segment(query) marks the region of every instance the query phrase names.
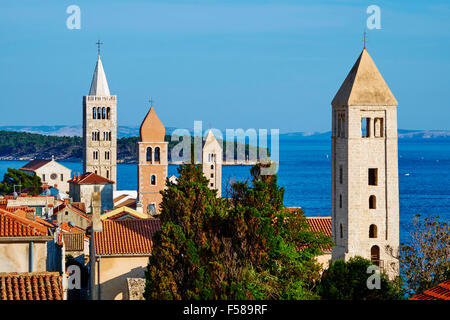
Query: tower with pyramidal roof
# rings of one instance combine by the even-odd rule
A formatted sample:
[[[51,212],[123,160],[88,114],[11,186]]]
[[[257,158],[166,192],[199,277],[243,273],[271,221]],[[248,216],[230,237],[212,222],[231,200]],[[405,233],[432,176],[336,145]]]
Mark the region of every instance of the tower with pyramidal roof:
[[[398,262],[396,258],[399,245],[399,206],[398,173],[397,116],[397,102],[365,47],[341,86],[332,103],[332,232],[335,245],[332,251],[332,259],[347,259],[356,256],[361,256],[370,260],[392,277],[398,274]]]
[[[89,93],[89,95],[83,97],[83,173],[92,172],[115,182],[114,187],[115,191],[117,183],[116,165],[117,149],[117,97],[110,94],[108,85],[101,59],[99,54],[92,81]]]

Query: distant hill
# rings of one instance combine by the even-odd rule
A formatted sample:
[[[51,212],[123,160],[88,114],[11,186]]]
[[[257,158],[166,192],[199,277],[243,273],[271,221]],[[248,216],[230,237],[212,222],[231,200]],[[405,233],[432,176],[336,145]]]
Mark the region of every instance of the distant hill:
[[[8,131],[0,131],[0,160],[27,160],[39,158],[42,159],[50,159],[53,155],[57,160],[74,161],[79,161],[83,158],[82,141],[82,137],[78,136],[68,136],[46,135],[26,132]],[[137,148],[138,136],[126,137],[118,138],[117,143],[117,159],[118,163],[137,163]],[[171,142],[171,135],[166,134],[165,141],[168,142],[169,160],[170,162],[171,150],[179,141]],[[236,159],[237,151],[236,153],[238,143],[236,142],[234,148]],[[246,145],[247,152],[255,147]],[[193,144],[193,139],[191,136],[191,144]],[[223,141],[218,140],[219,144]],[[47,131],[49,127],[45,127]],[[255,152],[258,153],[258,148]],[[226,156],[224,151],[224,157]]]
[[[446,141],[450,142],[450,131],[444,130],[406,130],[398,129],[398,136],[399,140],[418,141],[425,140],[442,141]],[[280,139],[295,140],[331,140],[331,130],[326,132],[296,132],[280,134]]]

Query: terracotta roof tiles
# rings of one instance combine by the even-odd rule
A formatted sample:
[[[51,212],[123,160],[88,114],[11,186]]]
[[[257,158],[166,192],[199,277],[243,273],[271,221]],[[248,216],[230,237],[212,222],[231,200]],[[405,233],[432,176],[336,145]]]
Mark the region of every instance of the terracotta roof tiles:
[[[65,246],[66,251],[83,251],[84,249],[84,234],[82,233],[76,232],[74,233],[62,233],[62,235]]]
[[[61,280],[61,276],[56,272],[41,272],[37,273],[0,273],[0,300],[63,300],[63,292]]]
[[[160,220],[158,219],[142,219],[138,220],[123,220],[119,221],[115,220],[103,220],[103,231],[94,231],[94,237],[95,251],[96,255],[150,255],[152,251],[152,238],[155,232],[159,231],[161,227]]]
[[[30,220],[24,217],[19,216],[2,209],[0,209],[0,237],[16,237],[39,236],[48,236],[48,228],[40,223]]]
[[[36,159],[29,162],[24,166],[19,169],[21,170],[30,171],[34,171],[51,162],[51,160],[37,159]]]
[[[429,289],[425,291],[421,294],[414,296],[408,300],[450,300],[450,280],[448,280],[441,283],[436,286]]]
[[[87,172],[83,174],[82,175],[73,177],[70,181],[69,179],[68,182],[80,184],[110,184],[115,182],[105,178],[94,173],[88,172]]]

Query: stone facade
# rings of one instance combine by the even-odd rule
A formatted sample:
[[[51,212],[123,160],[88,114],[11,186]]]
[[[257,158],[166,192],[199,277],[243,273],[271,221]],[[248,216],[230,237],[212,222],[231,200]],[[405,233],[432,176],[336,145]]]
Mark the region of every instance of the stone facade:
[[[221,197],[222,187],[222,170],[223,152],[222,148],[214,136],[211,130],[210,130],[205,141],[202,152],[202,168],[204,176],[208,179],[208,185],[210,189],[217,190],[217,197]]]
[[[52,156],[52,160],[45,163],[42,160],[42,165],[37,166],[31,170],[26,168],[26,166],[21,170],[28,172],[32,172],[36,175],[40,177],[42,182],[48,184],[48,185],[57,189],[61,192],[68,194],[69,192],[69,186],[67,181],[71,178],[71,170],[68,168],[55,161]]]
[[[332,103],[332,231],[335,246],[332,251],[332,259],[347,259],[354,256],[361,256],[380,266],[390,277],[398,275],[398,261],[396,257],[399,245],[399,202],[398,179],[397,128],[397,103],[365,48]]]
[[[95,70],[90,92],[88,96],[83,96],[83,173],[92,172],[112,181],[117,182],[116,163],[117,165],[117,98],[115,95],[111,96],[109,90],[100,57],[98,57],[97,65]],[[116,182],[112,188],[116,189]]]
[[[162,198],[160,191],[164,189],[166,184],[166,180],[168,173],[168,143],[164,141],[165,133],[165,128],[157,116],[152,106],[141,125],[140,130],[140,142],[138,142],[138,211],[142,210],[143,213],[154,215],[160,213],[160,205]]]
[[[92,212],[92,196],[93,192],[101,192],[101,208],[102,212],[106,210],[113,210],[113,183],[98,184],[82,183],[70,182],[70,196],[74,202],[83,202],[88,213]]]

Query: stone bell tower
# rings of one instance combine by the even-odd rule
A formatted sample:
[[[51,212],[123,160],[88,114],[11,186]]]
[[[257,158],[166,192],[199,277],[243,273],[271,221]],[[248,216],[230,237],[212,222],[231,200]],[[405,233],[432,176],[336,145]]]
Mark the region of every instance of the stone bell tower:
[[[152,106],[141,125],[140,130],[140,140],[138,143],[138,191],[137,208],[143,212],[152,215],[160,214],[160,204],[163,196],[159,193],[165,188],[166,180],[168,173],[168,143],[164,141],[165,135],[165,129]]]
[[[90,172],[95,173],[107,179],[114,181],[114,190],[116,189],[117,181],[116,167],[117,145],[117,97],[111,95],[109,89],[102,63],[99,54],[90,89],[89,95],[83,97],[83,173]]]
[[[399,204],[398,171],[397,114],[397,102],[365,47],[332,101],[332,232],[335,245],[332,251],[332,259],[347,259],[354,256],[361,256],[370,260],[391,277],[398,274],[398,261],[396,257],[399,244]]]
[[[208,184],[209,188],[217,190],[217,197],[221,197],[222,177],[222,168],[223,152],[222,148],[216,139],[214,135],[210,129],[205,141],[202,152],[202,167],[203,173],[208,180]]]

